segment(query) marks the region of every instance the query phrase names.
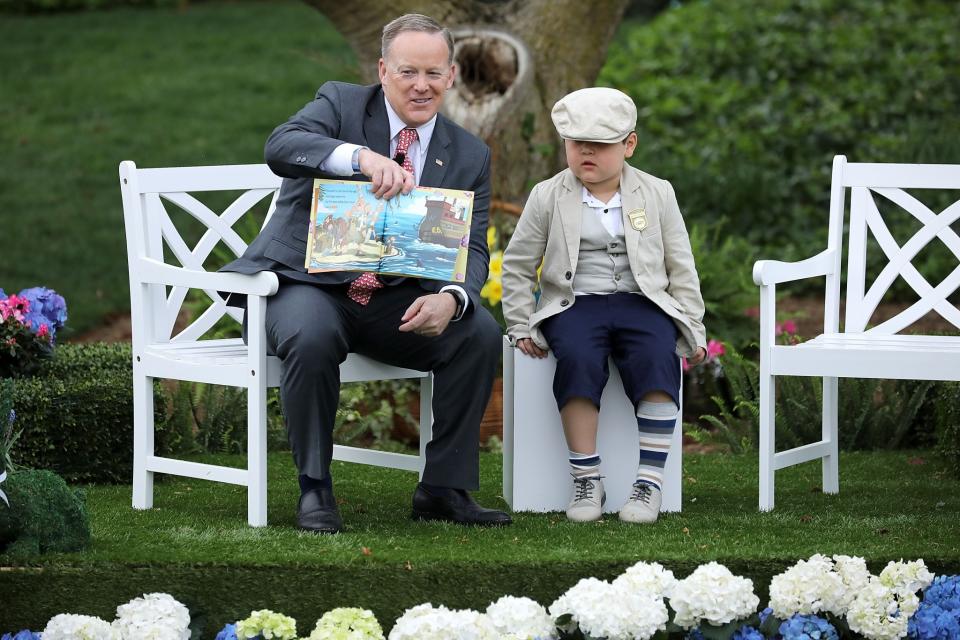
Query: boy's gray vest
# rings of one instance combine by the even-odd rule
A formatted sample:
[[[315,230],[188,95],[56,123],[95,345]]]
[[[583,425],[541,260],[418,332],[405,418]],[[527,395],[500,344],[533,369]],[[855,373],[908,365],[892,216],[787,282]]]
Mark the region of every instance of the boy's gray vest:
[[[634,277],[629,263],[624,234],[613,236],[607,230],[594,210],[584,204],[581,210],[582,217],[579,256],[572,287],[576,293],[594,293],[639,292],[639,287]]]

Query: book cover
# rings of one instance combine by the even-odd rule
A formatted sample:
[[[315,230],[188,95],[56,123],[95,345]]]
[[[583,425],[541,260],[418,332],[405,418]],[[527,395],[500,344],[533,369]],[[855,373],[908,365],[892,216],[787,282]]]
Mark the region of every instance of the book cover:
[[[465,279],[474,192],[419,186],[406,195],[398,195],[388,200],[375,198],[370,182],[315,179],[308,234],[305,267],[311,273],[337,271],[369,271],[381,274],[461,282]]]

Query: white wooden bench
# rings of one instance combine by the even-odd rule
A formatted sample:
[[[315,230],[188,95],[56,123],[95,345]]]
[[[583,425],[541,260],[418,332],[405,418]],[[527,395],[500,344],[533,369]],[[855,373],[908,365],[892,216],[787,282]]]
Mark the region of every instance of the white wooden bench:
[[[153,507],[153,473],[165,473],[247,486],[248,492],[248,521],[251,526],[266,526],[266,389],[279,386],[281,364],[278,358],[266,354],[264,322],[267,298],[277,292],[278,280],[274,273],[263,272],[253,276],[205,271],[204,262],[221,241],[237,257],[247,248],[232,226],[261,201],[270,198],[267,220],[273,212],[281,181],[266,165],[248,165],[139,169],[130,161],[124,161],[119,170],[127,244],[130,287],[133,353],[134,435],[133,508],[146,509]],[[152,387],[155,377],[247,388],[247,469],[231,468],[155,456]],[[420,455],[410,455],[334,445],[333,459],[422,472],[426,445],[432,434],[432,374],[388,365],[351,353],[341,367],[341,382],[412,378],[421,380]],[[217,291],[247,295],[248,345],[240,339],[202,339],[224,315],[241,322],[243,311],[225,306]],[[175,333],[175,322],[189,290],[203,290],[211,305],[185,329]],[[166,209],[171,205],[182,210],[206,227],[195,247],[189,247]],[[191,194],[212,191],[242,192],[222,213],[216,213]],[[165,250],[181,264],[165,263]]]
[[[552,354],[542,359],[527,356],[513,347],[505,336],[503,344],[504,435],[503,446],[503,478],[504,498],[513,511],[564,511],[569,503],[572,488],[567,449],[552,387],[556,361]],[[639,457],[639,437],[634,409],[624,391],[617,367],[611,359],[609,380],[602,394],[598,443],[607,498],[604,512],[617,512],[628,498],[635,478]],[[662,512],[680,512],[682,497],[682,420],[678,416],[664,473]]]
[[[848,163],[843,155],[834,157],[827,249],[814,257],[795,263],[761,260],[754,265],[753,279],[760,287],[760,509],[765,511],[774,508],[774,474],[777,469],[820,458],[824,493],[838,493],[838,377],[933,380],[960,380],[960,336],[922,335],[900,335],[901,331],[932,311],[960,329],[960,310],[947,299],[960,286],[960,268],[956,268],[941,282],[932,284],[911,264],[915,256],[933,240],[940,241],[960,260],[960,240],[950,225],[960,217],[960,200],[937,214],[904,189],[960,189],[960,165],[929,165]],[[822,440],[782,452],[775,451],[775,378],[782,375],[823,377]],[[776,344],[776,284],[807,278],[826,276],[824,327],[822,335],[795,345]],[[879,302],[897,278],[902,278],[920,299],[893,317],[871,327],[871,320]],[[894,239],[877,205],[878,199],[885,199],[912,215],[923,226],[902,246]],[[845,322],[840,329],[841,263],[847,189],[850,193],[845,308]],[[867,254],[870,234],[888,262],[869,286],[867,282]]]

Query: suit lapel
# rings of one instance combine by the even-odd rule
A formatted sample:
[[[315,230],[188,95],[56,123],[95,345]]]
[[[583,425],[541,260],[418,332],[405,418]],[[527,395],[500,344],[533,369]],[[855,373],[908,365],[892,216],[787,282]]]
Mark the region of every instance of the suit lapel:
[[[363,126],[364,138],[367,146],[373,151],[381,155],[389,157],[390,138],[389,127],[389,121],[386,110],[382,89],[378,89],[367,104],[366,115]]]
[[[420,185],[431,186],[442,186],[445,174],[450,162],[449,146],[451,142],[447,132],[444,116],[438,114],[431,139],[429,149],[426,150],[426,156],[419,182]]]
[[[571,268],[575,273],[579,255],[582,218],[582,186],[570,171],[563,182],[564,193],[557,201],[557,211],[563,231]]]
[[[622,217],[626,242],[635,272],[638,267],[643,269],[649,275],[649,268],[637,258],[646,250],[642,231],[653,224],[656,218],[656,212],[649,209],[641,183],[637,175],[631,170],[630,166],[625,164],[623,173],[621,177],[621,191]],[[645,213],[645,226],[639,230],[634,228],[630,215],[641,211]]]

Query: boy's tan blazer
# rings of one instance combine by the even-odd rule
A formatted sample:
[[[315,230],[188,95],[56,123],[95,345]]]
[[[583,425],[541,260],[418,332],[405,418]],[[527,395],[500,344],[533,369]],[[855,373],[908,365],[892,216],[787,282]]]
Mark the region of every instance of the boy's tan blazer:
[[[538,185],[532,190],[504,256],[502,281],[504,290],[502,305],[510,341],[530,337],[541,348],[549,347],[538,326],[546,319],[575,305],[573,281],[579,255],[582,202],[582,183],[567,169]],[[621,178],[621,194],[624,228],[629,262],[642,293],[674,320],[678,328],[677,353],[689,357],[707,344],[703,322],[704,305],[688,237],[672,185],[667,182],[625,164]],[[543,258],[540,300],[535,302],[533,291],[541,254]]]

